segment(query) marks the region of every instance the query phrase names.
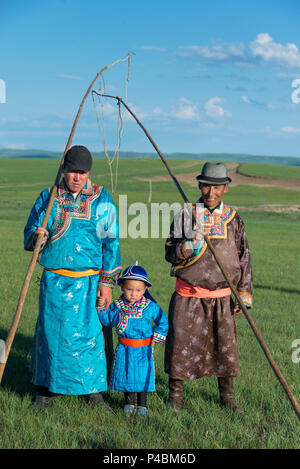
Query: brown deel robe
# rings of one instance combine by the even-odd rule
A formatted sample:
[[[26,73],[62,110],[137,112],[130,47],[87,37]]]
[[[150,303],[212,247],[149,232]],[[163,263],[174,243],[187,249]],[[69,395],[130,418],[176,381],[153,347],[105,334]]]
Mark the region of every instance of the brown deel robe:
[[[216,376],[220,377],[239,376],[240,372],[235,315],[233,313],[233,302],[230,295],[219,298],[206,298],[184,297],[175,292],[170,300],[169,315],[169,331],[166,342],[165,361],[165,370],[171,378],[180,380],[195,379],[205,376]],[[249,249],[244,227],[243,221],[233,208],[222,203],[211,213],[206,209],[202,208],[202,217],[205,234],[208,235],[230,279],[236,287],[245,305],[251,307],[252,303],[252,275]],[[228,289],[228,285],[211,252],[203,239],[196,252],[185,234],[180,234],[183,224],[183,211],[175,217],[171,226],[169,237],[166,242],[166,260],[172,264],[172,268],[175,276],[194,286],[200,286],[211,290]],[[189,232],[188,221],[185,232]]]

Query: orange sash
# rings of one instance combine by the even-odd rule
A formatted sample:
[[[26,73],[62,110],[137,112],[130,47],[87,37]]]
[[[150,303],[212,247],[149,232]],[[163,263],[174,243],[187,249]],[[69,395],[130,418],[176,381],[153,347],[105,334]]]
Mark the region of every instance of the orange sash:
[[[100,270],[95,270],[91,269],[84,271],[74,271],[66,269],[55,269],[45,268],[45,270],[47,270],[57,274],[69,277],[76,277],[76,278],[94,275],[96,275],[100,273]]]
[[[231,289],[227,288],[216,290],[211,290],[204,288],[200,286],[194,286],[189,284],[181,279],[177,277],[176,282],[175,291],[180,295],[184,297],[208,298],[218,298],[227,296],[231,295]]]
[[[128,338],[118,337],[118,341],[123,345],[130,346],[134,347],[147,346],[151,344],[152,338],[140,339],[134,339]]]

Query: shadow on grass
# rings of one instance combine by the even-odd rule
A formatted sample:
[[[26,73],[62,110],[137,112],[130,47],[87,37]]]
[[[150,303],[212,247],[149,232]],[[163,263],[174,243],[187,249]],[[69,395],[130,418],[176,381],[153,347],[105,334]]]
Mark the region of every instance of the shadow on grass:
[[[166,402],[169,390],[168,383],[168,375],[162,376],[160,374],[155,377],[155,384],[156,390],[155,392],[156,394],[161,400]]]
[[[99,450],[100,449],[104,450],[105,449],[118,449],[118,444],[114,441],[96,441],[98,440],[91,438],[86,439],[88,440],[82,440],[79,444],[81,443],[81,448],[86,448],[91,450],[95,449]]]
[[[2,379],[1,386],[7,390],[18,394],[22,397],[29,393],[34,393],[34,388],[32,382],[32,377],[29,368],[29,361],[28,357],[31,351],[32,345],[32,338],[24,335],[20,333],[16,333],[4,371]],[[7,335],[7,331],[1,328],[0,329],[0,337],[6,340]]]
[[[277,291],[287,293],[293,293],[300,294],[300,290],[284,288],[280,287],[264,285],[254,284],[254,289],[261,289]]]
[[[215,404],[219,404],[219,395],[217,389],[217,377],[208,377],[215,383],[216,389],[206,389],[206,386],[208,386],[208,381],[202,378],[197,379],[189,381],[190,380],[185,380],[183,387],[183,402],[188,401],[193,406],[199,397],[206,405]],[[168,383],[168,376],[166,373],[166,377],[160,375],[156,377],[156,395],[166,404],[169,392]]]

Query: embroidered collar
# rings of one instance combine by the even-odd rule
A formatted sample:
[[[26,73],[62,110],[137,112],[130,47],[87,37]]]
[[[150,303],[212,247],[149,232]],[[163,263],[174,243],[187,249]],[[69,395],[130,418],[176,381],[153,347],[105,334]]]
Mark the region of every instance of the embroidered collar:
[[[144,296],[139,300],[133,304],[130,304],[125,298],[123,294],[118,300],[115,300],[116,305],[121,309],[121,311],[127,314],[135,314],[137,313],[146,307],[150,302],[150,300],[145,298]]]
[[[219,205],[212,210],[209,210],[206,206],[201,207],[197,215],[199,221],[199,225],[203,227],[205,234],[212,238],[217,237],[227,238],[227,230],[226,226],[232,219],[236,213],[234,209],[228,205],[225,205],[221,200]],[[201,197],[197,202],[198,203],[203,204]],[[193,210],[195,214],[196,207],[197,206],[193,205]]]
[[[94,188],[92,184],[90,179],[89,178],[85,186],[81,191],[80,193],[86,195],[92,195],[94,192]],[[59,183],[58,194],[60,196],[62,196],[66,194],[70,194],[70,192],[66,184],[64,179]]]

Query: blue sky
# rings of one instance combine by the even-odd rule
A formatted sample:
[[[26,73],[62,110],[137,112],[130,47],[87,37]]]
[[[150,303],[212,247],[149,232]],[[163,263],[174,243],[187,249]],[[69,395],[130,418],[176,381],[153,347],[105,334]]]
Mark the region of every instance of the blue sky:
[[[300,2],[296,0],[217,0],[213,1],[195,0],[110,1],[106,2],[91,0],[0,0],[0,78],[2,85],[2,103],[0,90],[0,148],[64,150],[79,105],[89,85],[99,70],[132,52],[128,90],[128,103],[136,113],[163,153],[180,152],[184,153],[223,152],[269,155],[300,156],[300,103],[292,101],[293,81],[300,77]],[[103,140],[99,134],[93,100],[89,97],[84,108],[73,142],[86,145],[93,151],[103,151]],[[154,151],[144,134],[128,115],[124,115],[124,127],[120,150],[129,151]],[[104,73],[107,92],[124,98],[127,72],[127,63],[123,62]],[[117,115],[114,101],[106,99],[104,106],[106,147],[113,150],[117,143]],[[3,82],[7,86],[3,100]]]

